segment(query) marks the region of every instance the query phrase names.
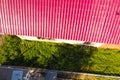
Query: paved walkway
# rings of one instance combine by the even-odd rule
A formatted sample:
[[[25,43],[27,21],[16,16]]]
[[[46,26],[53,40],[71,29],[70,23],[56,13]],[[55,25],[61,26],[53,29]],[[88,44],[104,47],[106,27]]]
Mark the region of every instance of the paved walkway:
[[[23,71],[23,77],[25,77],[28,72],[31,73],[31,79],[30,80],[47,80],[45,79],[46,73],[47,71],[53,71],[53,70],[45,70],[45,69],[40,69],[40,68],[19,67],[19,66],[0,66],[0,80],[10,80],[11,79],[12,73],[14,70]],[[107,75],[100,75],[100,74],[90,74],[90,73],[66,72],[66,71],[56,71],[57,72],[57,78],[58,80],[99,80],[99,79],[97,79],[99,77],[99,78],[102,78],[102,79],[100,79],[101,80],[104,78],[104,80],[120,80],[120,77],[119,76],[107,76]],[[79,77],[79,79],[76,79],[76,77],[78,78]],[[86,79],[87,78],[87,79]]]

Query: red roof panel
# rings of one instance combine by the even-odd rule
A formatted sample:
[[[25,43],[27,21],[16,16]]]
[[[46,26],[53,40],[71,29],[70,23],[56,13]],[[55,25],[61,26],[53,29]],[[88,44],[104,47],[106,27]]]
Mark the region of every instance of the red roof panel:
[[[76,40],[85,41],[96,42],[105,43],[120,44],[120,0],[0,0],[0,21],[1,19],[0,28],[0,32],[10,34],[22,35],[31,36],[37,36],[47,38],[55,38],[59,39]]]

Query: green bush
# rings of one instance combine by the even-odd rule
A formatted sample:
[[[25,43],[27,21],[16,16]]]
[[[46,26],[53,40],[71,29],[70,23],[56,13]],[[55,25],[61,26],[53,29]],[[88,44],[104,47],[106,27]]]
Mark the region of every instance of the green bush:
[[[73,45],[61,43],[40,42],[36,41],[32,41],[22,40],[15,36],[10,36],[6,35],[5,38],[4,43],[5,44],[0,46],[0,63],[4,65],[8,65],[23,66],[37,67],[51,69],[63,70],[68,71],[85,72],[96,73],[112,75],[120,75],[120,50],[105,49],[93,47],[81,45]]]
[[[1,58],[0,58],[1,64],[17,65],[21,64],[20,63],[23,59],[21,53],[21,48],[20,50],[21,46],[20,48],[21,43],[21,39],[17,38],[19,37],[13,36],[5,35],[4,44],[3,46],[2,44],[0,49],[2,49],[2,51],[0,53],[0,57],[3,57]]]

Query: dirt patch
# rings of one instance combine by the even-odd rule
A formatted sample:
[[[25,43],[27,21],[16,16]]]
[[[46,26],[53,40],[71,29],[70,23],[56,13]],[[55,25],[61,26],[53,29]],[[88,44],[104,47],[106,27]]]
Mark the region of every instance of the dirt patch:
[[[116,49],[120,50],[120,44],[116,45],[118,44],[104,44],[99,47],[101,48],[107,48],[112,49]]]

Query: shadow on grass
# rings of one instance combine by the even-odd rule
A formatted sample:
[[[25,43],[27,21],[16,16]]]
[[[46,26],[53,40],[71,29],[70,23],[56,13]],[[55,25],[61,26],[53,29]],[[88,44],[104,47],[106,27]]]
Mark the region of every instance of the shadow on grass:
[[[62,44],[50,43],[42,42],[32,41],[28,41],[20,40],[18,37],[14,36],[6,36],[5,41],[5,43],[3,47],[4,51],[4,53],[1,53],[0,56],[1,56],[6,60],[2,62],[2,64],[9,65],[21,66],[38,67],[50,69],[64,70],[67,71],[77,71],[89,72],[91,67],[93,63],[92,64],[91,58],[98,50],[97,48],[89,46],[83,45],[78,45]]]
[[[78,72],[81,71],[85,72],[89,72],[90,68],[90,66],[92,66],[91,58],[94,53],[96,53],[97,49],[97,48],[89,46],[81,45],[74,45],[65,44],[57,46],[58,48],[57,52],[53,55],[52,54],[52,58],[49,59],[47,68],[50,69],[64,70],[69,71],[74,71]]]

